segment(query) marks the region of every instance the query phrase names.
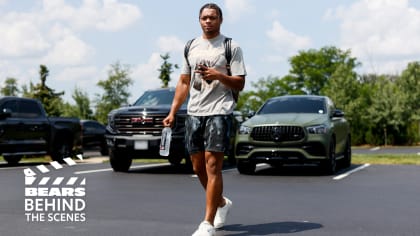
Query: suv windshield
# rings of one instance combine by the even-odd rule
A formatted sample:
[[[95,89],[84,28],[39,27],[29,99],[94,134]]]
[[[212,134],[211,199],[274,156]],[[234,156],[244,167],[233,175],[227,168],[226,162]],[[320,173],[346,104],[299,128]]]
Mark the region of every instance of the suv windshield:
[[[175,92],[174,90],[156,90],[154,91],[147,91],[132,105],[137,106],[146,106],[165,105],[171,105]]]
[[[271,99],[266,102],[261,108],[258,112],[258,114],[286,113],[311,113],[324,114],[326,113],[326,109],[323,98],[319,97],[281,97],[279,98]]]

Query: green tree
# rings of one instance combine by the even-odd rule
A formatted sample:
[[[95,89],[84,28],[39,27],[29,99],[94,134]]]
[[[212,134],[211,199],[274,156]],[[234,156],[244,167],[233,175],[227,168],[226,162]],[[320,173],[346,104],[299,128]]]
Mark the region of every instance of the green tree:
[[[170,58],[169,53],[168,53],[159,56],[163,59],[163,62],[161,66],[158,70],[160,72],[159,79],[161,79],[162,83],[162,88],[167,88],[171,78],[170,76],[173,71],[173,67],[177,69],[178,69],[178,65],[177,64],[173,64],[168,62],[169,58]]]
[[[321,94],[330,97],[338,108],[344,111],[346,115],[346,119],[351,123],[351,135],[353,144],[364,144],[365,131],[368,127],[366,122],[363,118],[368,105],[366,98],[370,95],[369,94],[359,79],[357,73],[352,70],[354,69],[344,65],[340,65],[332,75],[327,84],[322,90]]]
[[[46,111],[49,116],[60,116],[62,112],[61,110],[63,102],[61,96],[64,96],[64,91],[57,93],[52,89],[46,85],[46,81],[49,74],[48,68],[44,65],[40,65],[40,69],[39,73],[41,82],[31,87],[31,93],[27,96],[40,100],[43,105]]]
[[[288,86],[283,80],[278,77],[269,76],[266,78],[261,78],[256,82],[251,82],[253,90],[251,91],[247,91],[241,92],[237,106],[237,110],[240,110],[244,112],[255,111],[268,99],[272,97],[284,95],[288,93]]]
[[[63,115],[66,116],[73,117],[77,117],[81,119],[94,119],[92,110],[90,107],[91,104],[87,93],[80,88],[76,87],[73,92],[72,97],[76,104],[74,105],[68,104],[70,103],[65,103],[63,109]]]
[[[4,87],[1,88],[0,93],[5,96],[19,96],[17,95],[21,92],[20,91],[17,85],[17,79],[13,78],[6,78]]]
[[[389,76],[383,75],[377,77],[376,82],[372,84],[370,91],[371,97],[371,101],[365,113],[367,121],[368,119],[373,130],[372,137],[377,136],[372,140],[367,139],[370,143],[379,144],[393,144],[398,141],[396,140],[400,131],[400,127],[404,125],[403,115],[405,108],[404,103],[406,94],[402,93],[396,85],[389,78]],[[383,137],[384,139],[380,140],[376,137]]]
[[[331,46],[321,48],[320,50],[310,49],[306,51],[300,51],[298,55],[294,56],[289,59],[291,66],[287,79],[290,87],[289,91],[294,91],[294,93],[298,93],[300,91],[306,94],[319,94],[328,81],[340,65],[344,65],[349,68],[354,69],[359,65],[360,65],[355,58],[351,56],[350,50],[344,51],[335,47]]]
[[[405,132],[407,137],[407,143],[415,143],[420,141],[420,88],[420,61],[409,63],[406,69],[402,73],[401,77],[396,81],[397,86],[398,86],[405,96],[405,108],[403,118],[406,122]]]
[[[99,122],[103,123],[107,123],[107,116],[110,111],[128,103],[128,99],[130,96],[129,87],[133,82],[129,76],[130,72],[130,67],[127,65],[122,65],[118,62],[117,62],[113,64],[112,63],[111,68],[108,72],[108,79],[99,81],[97,85],[104,90],[103,94],[96,94],[96,117]]]

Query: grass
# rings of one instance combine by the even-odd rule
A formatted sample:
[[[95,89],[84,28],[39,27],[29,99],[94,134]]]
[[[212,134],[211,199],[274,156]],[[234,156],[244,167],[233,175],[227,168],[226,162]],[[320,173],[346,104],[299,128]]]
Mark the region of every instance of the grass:
[[[420,155],[412,154],[352,154],[352,163],[355,164],[361,164],[368,163],[372,164],[391,165],[420,165]]]

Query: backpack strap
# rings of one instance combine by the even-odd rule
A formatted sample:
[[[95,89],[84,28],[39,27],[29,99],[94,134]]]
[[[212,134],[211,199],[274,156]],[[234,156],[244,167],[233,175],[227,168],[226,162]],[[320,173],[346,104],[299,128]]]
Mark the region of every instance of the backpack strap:
[[[188,57],[189,50],[193,41],[194,41],[194,39],[190,39],[192,40],[189,40],[186,44],[184,48],[184,56],[186,60],[188,66],[191,70],[191,66],[189,62]]]
[[[227,62],[226,67],[228,75],[231,76],[231,65],[230,65],[232,57],[231,44],[231,42],[232,38],[230,38],[226,37],[224,41],[225,55],[226,60]]]

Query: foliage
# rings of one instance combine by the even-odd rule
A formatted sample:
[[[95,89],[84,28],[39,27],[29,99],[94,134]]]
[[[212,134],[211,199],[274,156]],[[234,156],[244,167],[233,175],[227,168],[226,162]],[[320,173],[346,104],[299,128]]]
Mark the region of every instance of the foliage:
[[[107,117],[108,113],[114,109],[118,108],[123,105],[128,105],[128,98],[130,97],[130,93],[128,90],[129,86],[133,83],[132,79],[129,77],[130,71],[130,67],[127,65],[122,65],[118,62],[117,62],[113,64],[112,63],[111,68],[108,72],[108,79],[99,81],[97,85],[104,90],[103,94],[96,94],[96,117],[99,122],[103,123],[107,123]]]
[[[84,91],[80,88],[76,87],[73,92],[72,97],[76,104],[74,105],[68,104],[70,103],[65,103],[62,110],[64,111],[63,116],[73,117],[77,117],[81,119],[94,119],[92,110],[90,107],[90,100],[87,92]]]
[[[252,82],[253,91],[247,91],[241,92],[237,106],[237,109],[243,111],[243,112],[256,111],[267,99],[272,97],[279,96],[287,94],[287,84],[285,84],[283,80],[278,77],[272,77],[270,76],[266,79],[262,78],[257,82]]]
[[[5,84],[0,90],[0,94],[2,94],[4,96],[18,96],[18,95],[20,91],[18,87],[17,86],[17,79],[13,78],[6,78],[5,83]]]
[[[332,46],[328,47],[324,47],[319,50],[312,49],[305,51],[300,51],[298,55],[293,56],[289,59],[291,66],[290,73],[287,79],[288,82],[291,87],[288,91],[293,91],[293,95],[299,91],[305,94],[311,94],[318,95],[327,83],[338,67],[344,65],[350,69],[354,69],[361,64],[357,62],[356,58],[351,57],[351,53],[350,50],[346,51],[345,51]]]
[[[168,62],[169,58],[170,58],[169,53],[168,53],[159,56],[163,59],[163,62],[161,66],[158,70],[160,72],[159,79],[161,79],[162,83],[162,88],[167,88],[171,78],[170,76],[173,71],[173,67],[177,69],[178,69],[178,65],[177,64],[173,64]]]
[[[64,91],[56,93],[54,89],[52,89],[46,85],[46,81],[49,74],[48,68],[44,65],[40,65],[39,73],[41,82],[35,85],[31,84],[31,88],[27,95],[29,97],[37,99],[43,104],[44,108],[49,116],[60,116],[62,112],[60,108],[62,107],[63,102],[61,96],[64,95]]]

